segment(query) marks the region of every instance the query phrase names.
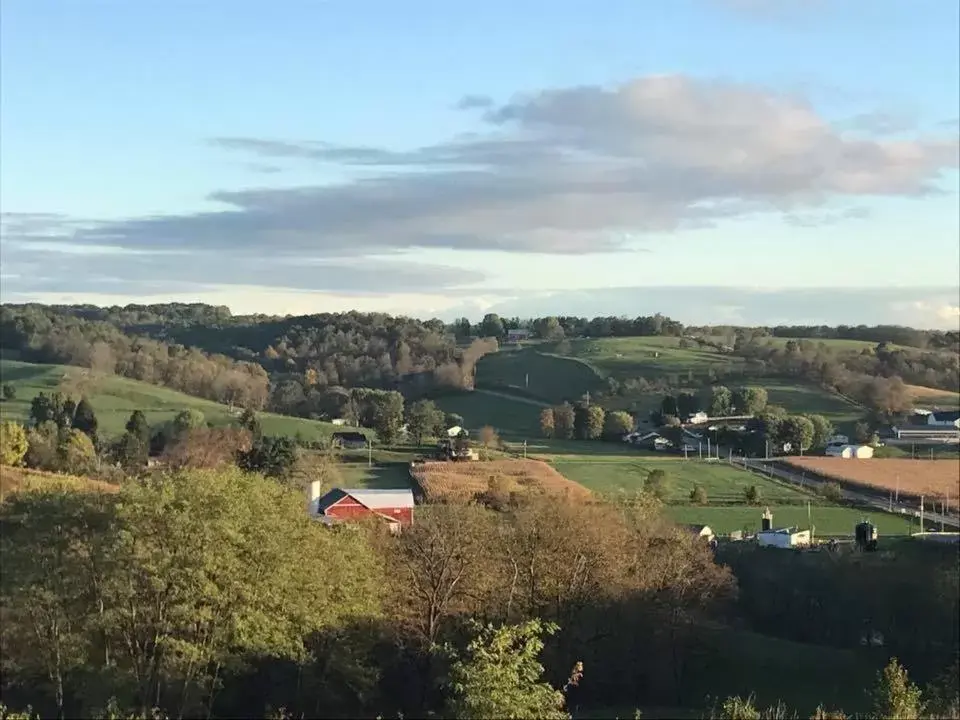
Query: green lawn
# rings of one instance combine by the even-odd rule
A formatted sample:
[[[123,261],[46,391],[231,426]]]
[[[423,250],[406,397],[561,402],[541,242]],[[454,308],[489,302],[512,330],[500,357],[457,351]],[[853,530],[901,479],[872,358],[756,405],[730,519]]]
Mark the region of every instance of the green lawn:
[[[92,378],[84,388],[96,413],[102,433],[109,437],[121,434],[131,413],[138,409],[143,411],[151,425],[157,425],[169,420],[184,409],[196,409],[203,413],[207,421],[217,425],[224,425],[234,421],[239,413],[222,404],[194,397],[166,388],[112,375]],[[57,365],[40,365],[0,359],[0,382],[12,384],[17,390],[16,399],[0,401],[0,418],[25,422],[29,417],[30,401],[40,392],[52,393],[58,389],[65,374],[78,372],[83,369]],[[307,440],[317,440],[329,437],[333,431],[341,429],[329,423],[262,412],[259,416],[265,434],[294,436],[298,432]]]
[[[602,494],[624,492],[630,493],[641,490],[645,479],[652,470],[661,469],[667,474],[670,490],[669,503],[687,503],[694,485],[699,484],[705,489],[710,503],[744,503],[744,490],[755,484],[765,500],[802,502],[810,496],[798,490],[724,463],[677,459],[673,460],[662,460],[658,458],[617,456],[617,462],[612,455],[602,459],[569,459],[557,456],[552,462],[553,466],[566,477],[579,483],[591,490]]]
[[[460,414],[464,419],[465,425],[475,438],[477,430],[485,425],[493,426],[500,435],[506,437],[535,438],[540,435],[539,422],[540,409],[537,405],[518,399],[514,399],[477,392],[463,392],[439,397],[434,401],[444,412]]]
[[[795,526],[804,529],[808,529],[807,510],[806,505],[779,505],[775,503],[766,503],[759,507],[739,506],[669,506],[665,508],[665,514],[679,524],[707,524],[715,533],[726,534],[736,530],[747,530],[754,532],[759,530],[763,509],[769,507],[773,515],[775,527]],[[814,504],[811,508],[811,517],[816,536],[853,536],[855,524],[866,518],[876,525],[881,537],[886,536],[906,535],[919,529],[910,518],[877,511],[870,511],[844,507]]]

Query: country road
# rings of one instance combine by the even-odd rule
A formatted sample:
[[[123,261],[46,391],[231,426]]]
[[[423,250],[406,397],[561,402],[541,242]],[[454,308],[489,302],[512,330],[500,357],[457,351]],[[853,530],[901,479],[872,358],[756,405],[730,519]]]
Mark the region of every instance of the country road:
[[[826,483],[821,480],[773,466],[763,460],[755,459],[738,459],[735,463],[764,474],[769,474],[791,483],[805,487],[818,488]],[[843,498],[859,505],[873,508],[886,512],[892,511],[899,514],[915,515],[919,509],[918,505],[903,503],[891,503],[875,496],[842,488],[841,492]],[[960,528],[960,519],[955,515],[944,515],[928,510],[924,510],[924,519],[937,524],[943,523],[944,527]]]
[[[475,388],[473,392],[490,396],[503,398],[509,400],[529,404],[541,408],[550,407],[550,404],[543,401],[535,400],[531,398],[515,395],[509,393],[479,388]]]

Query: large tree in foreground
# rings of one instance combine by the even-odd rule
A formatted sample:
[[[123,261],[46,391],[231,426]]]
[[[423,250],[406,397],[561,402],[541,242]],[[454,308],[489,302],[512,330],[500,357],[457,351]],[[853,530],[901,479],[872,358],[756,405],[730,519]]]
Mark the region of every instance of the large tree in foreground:
[[[554,624],[534,620],[515,625],[501,626],[471,624],[475,636],[462,653],[452,652],[453,660],[449,675],[450,709],[453,717],[464,720],[491,718],[534,719],[565,719],[571,717],[564,709],[565,701],[564,694],[542,679],[544,669],[539,659],[543,647],[542,634],[554,634],[558,628]],[[574,673],[580,673],[579,663]]]

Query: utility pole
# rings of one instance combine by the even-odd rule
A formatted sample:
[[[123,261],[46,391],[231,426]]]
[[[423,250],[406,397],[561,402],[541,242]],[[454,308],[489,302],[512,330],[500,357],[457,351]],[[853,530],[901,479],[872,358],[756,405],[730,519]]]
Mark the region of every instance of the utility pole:
[[[711,451],[710,438],[708,435],[707,440],[707,454],[708,458],[711,457]]]
[[[896,496],[895,494],[897,504],[899,504],[899,480],[900,482],[899,474],[897,474],[896,479]]]
[[[523,458],[526,459],[527,457],[527,442],[526,438],[523,442]]]
[[[703,444],[701,440],[698,444],[698,448],[699,458],[701,461],[703,458]],[[709,457],[709,452],[708,455]]]
[[[924,532],[924,497],[925,496],[921,495],[920,502],[920,533]]]
[[[368,437],[368,467],[372,467],[372,442]]]

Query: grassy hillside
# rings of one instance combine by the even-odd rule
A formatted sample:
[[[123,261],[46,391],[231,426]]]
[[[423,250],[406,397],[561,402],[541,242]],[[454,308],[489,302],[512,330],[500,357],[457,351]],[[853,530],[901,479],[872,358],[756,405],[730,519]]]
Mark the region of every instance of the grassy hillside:
[[[502,437],[533,438],[539,436],[539,416],[541,408],[534,402],[521,398],[514,398],[497,395],[478,390],[442,396],[436,400],[436,404],[445,412],[459,414],[464,418],[465,426],[473,431],[485,425],[489,425],[495,428]]]
[[[546,354],[533,348],[515,351],[505,351],[485,355],[477,364],[476,382],[478,387],[496,387],[520,389],[551,403],[559,403],[565,400],[576,400],[586,392],[598,392],[605,387],[604,379],[598,369],[591,364],[575,358]]]
[[[118,491],[118,486],[90,478],[52,473],[31,469],[6,466],[0,466],[0,501],[10,493],[43,488],[49,489],[53,488],[89,492],[114,492]]]
[[[171,419],[181,410],[193,408],[203,413],[207,421],[217,425],[228,424],[236,418],[238,411],[233,411],[227,406],[160,387],[112,375],[93,376],[81,368],[57,365],[40,365],[0,359],[0,382],[12,384],[16,389],[16,399],[0,401],[0,417],[23,422],[28,419],[31,399],[39,393],[56,391],[66,383],[76,386],[79,382],[95,410],[102,431],[107,437],[122,434],[126,422],[133,410],[141,409],[152,426]],[[262,412],[260,419],[265,434],[294,436],[298,432],[310,441],[328,437],[337,428],[329,423]]]
[[[665,377],[673,387],[699,391],[708,383],[710,372],[740,366],[741,359],[711,351],[681,348],[679,337],[637,337],[576,340],[563,344],[543,344],[517,351],[505,351],[484,356],[477,365],[477,386],[528,394],[552,403],[576,400],[587,392],[595,395],[606,390],[608,377],[622,381],[642,377],[650,381]],[[771,403],[784,406],[790,413],[822,413],[835,424],[849,424],[864,414],[861,408],[819,387],[775,378],[749,380],[768,389]],[[611,409],[626,409],[643,416],[659,406],[661,394],[652,392],[639,392],[608,399],[604,404]],[[506,416],[512,411],[487,398],[476,409],[491,415]],[[502,422],[503,426],[522,432],[532,425],[527,419],[521,422]],[[561,356],[544,351],[564,349],[569,355]]]
[[[712,368],[729,367],[740,364],[741,360],[712,350],[680,346],[691,342],[675,337],[655,336],[651,337],[635,337],[574,340],[569,342],[569,355],[587,361],[601,372],[619,379],[641,376],[650,379],[678,374],[682,378],[690,375],[703,376]]]

